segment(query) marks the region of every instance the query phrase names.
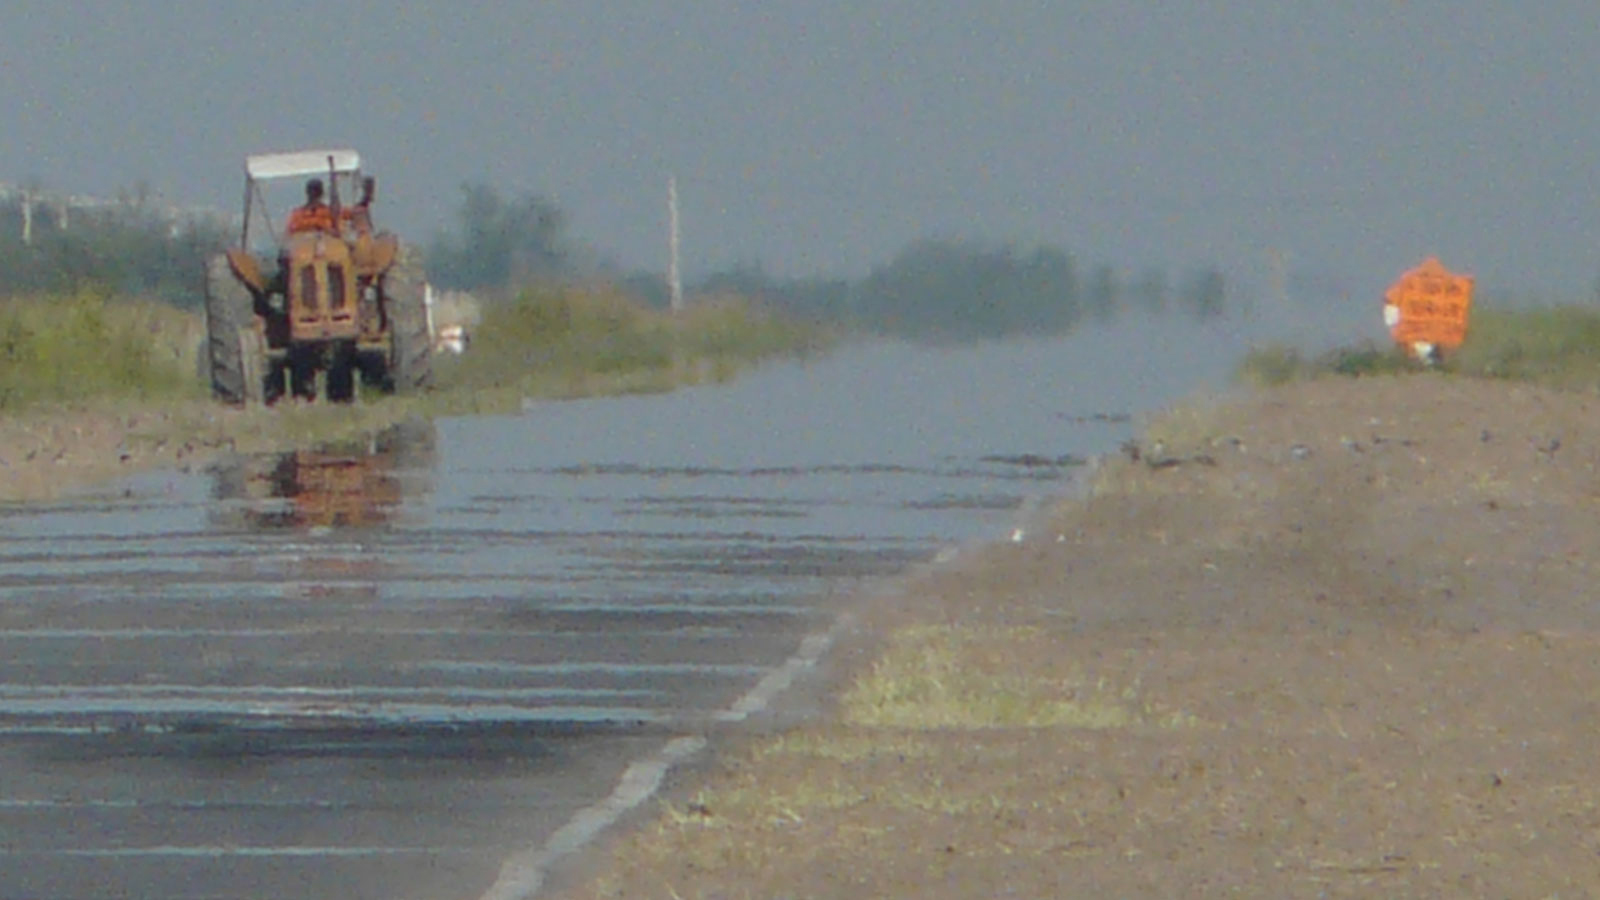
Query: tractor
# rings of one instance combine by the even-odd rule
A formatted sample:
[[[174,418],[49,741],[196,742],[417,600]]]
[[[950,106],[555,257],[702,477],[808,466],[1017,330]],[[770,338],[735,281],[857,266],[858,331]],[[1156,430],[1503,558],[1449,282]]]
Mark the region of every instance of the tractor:
[[[342,148],[247,156],[244,207],[239,244],[208,260],[205,289],[209,374],[215,396],[234,405],[271,404],[287,396],[311,401],[320,395],[333,402],[353,401],[358,381],[388,393],[421,391],[432,381],[432,338],[426,285],[417,252],[387,232],[374,232],[371,217],[376,181],[361,174],[359,154]],[[329,199],[321,227],[306,229],[287,216],[285,232],[275,230],[262,185],[286,179],[313,179],[327,184]],[[258,248],[250,243],[253,213],[259,214],[269,238]],[[340,199],[359,190],[359,199],[347,207]]]

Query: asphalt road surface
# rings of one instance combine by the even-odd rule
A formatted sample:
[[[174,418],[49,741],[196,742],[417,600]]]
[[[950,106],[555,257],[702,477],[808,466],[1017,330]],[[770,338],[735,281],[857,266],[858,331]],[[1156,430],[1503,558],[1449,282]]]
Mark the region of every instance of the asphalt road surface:
[[[677,736],[713,733],[741,697],[834,620],[834,599],[863,579],[899,570],[956,539],[1007,520],[1024,496],[1056,488],[1073,460],[999,454],[874,461],[789,458],[743,466],[643,442],[618,462],[593,462],[581,445],[546,448],[541,460],[500,452],[528,426],[515,418],[464,420],[402,432],[373,447],[238,460],[213,472],[155,473],[67,503],[13,508],[0,515],[0,898],[479,898],[507,860],[538,847],[582,809],[611,792],[625,768]],[[577,405],[561,415],[635,417],[630,408]]]
[[[239,460],[210,472],[155,472],[66,503],[0,508],[0,898],[430,898],[479,898],[508,869],[577,841],[602,818],[589,814],[671,748],[732,726],[834,619],[840,596],[961,541],[1007,536],[1030,499],[1065,491],[1081,457],[1112,449],[1132,432],[1124,413],[1158,407],[1229,370],[1238,336],[1179,321],[1106,326],[1061,339],[949,349],[878,345],[849,348],[820,363],[777,364],[728,385],[643,397],[533,405],[521,416],[456,419],[397,431],[369,447]],[[524,876],[499,897],[537,882]]]

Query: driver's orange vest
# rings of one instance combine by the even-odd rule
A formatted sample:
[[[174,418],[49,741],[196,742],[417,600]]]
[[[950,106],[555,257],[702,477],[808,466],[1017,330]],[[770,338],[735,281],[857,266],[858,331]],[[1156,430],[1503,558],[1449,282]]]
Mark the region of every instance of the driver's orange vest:
[[[290,214],[285,230],[290,234],[319,230],[331,232],[335,230],[333,215],[331,209],[325,205],[319,204],[314,206],[308,205],[295,208]]]

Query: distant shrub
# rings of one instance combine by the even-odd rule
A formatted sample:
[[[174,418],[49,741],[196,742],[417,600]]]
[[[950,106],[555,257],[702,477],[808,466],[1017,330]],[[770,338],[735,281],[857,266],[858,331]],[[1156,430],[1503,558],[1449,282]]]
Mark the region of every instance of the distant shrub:
[[[1370,343],[1351,347],[1337,348],[1319,356],[1313,369],[1347,377],[1395,374],[1420,370],[1424,367],[1394,347],[1380,347]]]
[[[1418,370],[1422,367],[1394,348],[1379,347],[1370,343],[1333,349],[1308,360],[1295,348],[1278,345],[1259,348],[1248,353],[1238,366],[1236,376],[1240,381],[1261,386],[1273,386],[1328,375],[1355,377],[1398,373]]]
[[[1275,386],[1285,384],[1307,376],[1309,366],[1299,351],[1291,347],[1273,345],[1252,349],[1239,364],[1236,375],[1240,381],[1259,386]]]

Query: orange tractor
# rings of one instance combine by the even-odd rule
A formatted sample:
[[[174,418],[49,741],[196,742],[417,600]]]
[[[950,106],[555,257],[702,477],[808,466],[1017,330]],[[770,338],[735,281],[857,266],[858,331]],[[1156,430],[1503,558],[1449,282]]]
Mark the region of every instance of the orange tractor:
[[[361,176],[359,155],[353,150],[302,151],[247,156],[244,212],[239,244],[209,261],[206,274],[207,356],[214,395],[230,404],[272,403],[287,395],[309,400],[321,394],[331,401],[348,402],[355,397],[357,379],[387,392],[413,392],[428,387],[432,378],[432,340],[425,282],[417,252],[387,232],[373,232],[370,218],[376,182]],[[275,231],[266,207],[262,184],[287,179],[312,179],[318,184],[307,192],[318,194],[325,179],[331,202],[309,218],[304,207],[294,211],[283,234]],[[264,253],[250,244],[253,212],[263,220],[272,244]],[[359,201],[347,208],[340,198],[359,191]]]

